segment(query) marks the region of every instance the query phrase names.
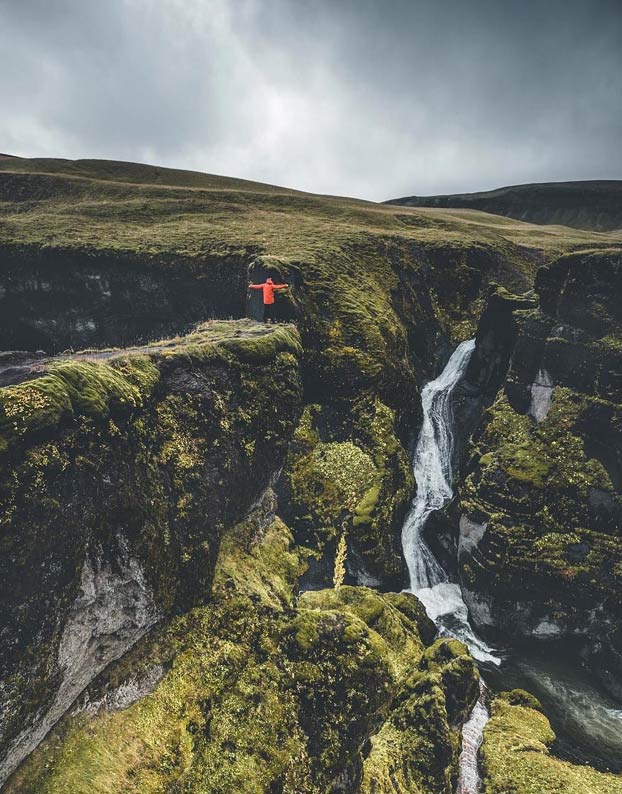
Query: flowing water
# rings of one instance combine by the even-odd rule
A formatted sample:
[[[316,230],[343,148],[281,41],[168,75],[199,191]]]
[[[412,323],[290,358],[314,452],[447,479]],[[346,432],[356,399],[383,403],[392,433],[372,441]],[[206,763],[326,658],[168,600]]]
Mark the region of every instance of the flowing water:
[[[499,688],[525,687],[541,698],[559,738],[558,747],[566,757],[579,761],[591,761],[616,768],[614,756],[622,757],[622,713],[580,673],[578,663],[559,670],[559,664],[546,649],[530,657],[517,648],[510,654],[499,654],[475,634],[469,622],[468,610],[463,600],[459,584],[450,582],[425,540],[423,532],[430,514],[446,505],[453,496],[454,425],[451,407],[452,392],[465,372],[476,341],[470,340],[458,345],[440,376],[425,386],[422,392],[423,421],[412,462],[418,490],[402,529],[402,543],[409,574],[409,590],[421,600],[441,635],[453,636],[464,642]],[[477,756],[488,717],[484,684],[477,703],[463,728],[457,794],[476,794],[481,790]],[[594,753],[594,745],[599,745],[600,755]]]
[[[472,339],[460,344],[454,352],[440,376],[426,385],[422,392],[423,420],[414,456],[413,467],[417,485],[417,492],[402,531],[402,544],[410,578],[410,588],[412,592],[431,588],[448,578],[423,539],[423,529],[430,514],[444,506],[452,497],[453,428],[450,399],[451,393],[465,371],[475,343]]]
[[[475,346],[475,340],[468,340],[458,345],[440,376],[425,386],[422,392],[423,420],[414,455],[413,466],[417,487],[417,492],[402,531],[402,544],[410,579],[409,588],[423,603],[430,618],[435,622],[441,633],[456,637],[468,645],[474,658],[484,662],[498,663],[498,659],[487,645],[475,635],[468,621],[468,611],[461,594],[460,585],[450,582],[425,540],[423,533],[427,520],[431,513],[442,508],[452,497],[454,434],[451,398],[453,390],[463,376]]]
[[[486,686],[480,679],[480,695],[468,719],[463,725],[462,734],[461,750],[459,758],[459,773],[456,790],[456,794],[474,794],[480,790],[480,779],[478,761],[478,754],[483,738],[483,731],[489,719],[489,714],[486,704]]]
[[[451,400],[452,392],[464,374],[475,345],[475,340],[468,340],[458,345],[440,376],[425,386],[422,392],[423,420],[414,455],[413,465],[417,491],[402,531],[402,545],[409,573],[409,590],[422,601],[430,618],[435,622],[440,634],[453,636],[466,643],[475,659],[492,664],[498,664],[499,660],[494,653],[473,631],[468,620],[468,610],[462,598],[460,586],[450,582],[425,540],[423,533],[427,520],[431,513],[444,507],[452,497],[454,434]],[[463,727],[457,794],[477,794],[480,784],[477,757],[488,715],[483,690],[469,718]]]

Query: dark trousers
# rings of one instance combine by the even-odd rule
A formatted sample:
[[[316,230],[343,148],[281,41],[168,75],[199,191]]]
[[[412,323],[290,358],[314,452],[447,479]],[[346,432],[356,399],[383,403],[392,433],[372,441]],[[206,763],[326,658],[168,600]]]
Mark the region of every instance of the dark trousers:
[[[275,322],[276,320],[275,304],[264,304],[264,311],[263,322]]]

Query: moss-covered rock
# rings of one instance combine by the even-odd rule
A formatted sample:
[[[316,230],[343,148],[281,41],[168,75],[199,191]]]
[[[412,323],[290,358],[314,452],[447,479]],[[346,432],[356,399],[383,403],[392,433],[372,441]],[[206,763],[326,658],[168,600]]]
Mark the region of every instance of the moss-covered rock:
[[[399,528],[414,486],[411,468],[404,448],[397,436],[395,412],[375,398],[363,397],[347,408],[315,404],[306,406],[295,434],[280,490],[287,500],[284,515],[294,530],[298,541],[320,551],[345,529],[348,541],[348,569],[354,581],[384,583],[399,588],[404,570],[399,541]]]
[[[104,672],[5,786],[9,794],[91,793],[163,794],[173,789],[189,794],[281,791],[285,794],[318,794],[346,784],[354,791],[368,791],[366,780],[377,774],[388,780],[393,772],[374,748],[387,720],[392,720],[391,738],[414,736],[408,757],[419,771],[434,759],[436,766],[429,779],[448,781],[454,776],[456,737],[445,706],[449,678],[454,698],[469,698],[476,672],[456,688],[457,679],[444,671],[463,656],[464,649],[438,642],[422,663],[423,637],[429,640],[434,630],[414,596],[377,593],[364,587],[306,593],[296,606],[293,594],[303,565],[286,526],[273,516],[274,503],[268,495],[250,518],[223,536],[210,604],[165,622]],[[434,791],[449,792],[446,784]]]
[[[0,460],[0,496],[3,505],[0,565],[6,603],[2,616],[3,722],[3,768],[10,768],[39,740],[85,686],[109,662],[123,653],[161,616],[207,599],[222,531],[250,507],[281,466],[300,409],[299,342],[292,328],[270,330],[244,322],[210,324],[185,338],[128,353],[87,354],[51,363],[33,379],[0,390],[0,412],[4,445]]]
[[[515,314],[518,334],[504,390],[488,410],[471,449],[470,471],[461,490],[461,568],[465,593],[474,619],[481,628],[495,628],[513,634],[549,638],[567,635],[584,636],[587,654],[601,654],[596,669],[612,692],[621,693],[622,668],[615,638],[622,587],[622,502],[620,495],[622,448],[622,389],[618,378],[620,330],[618,301],[622,296],[622,267],[619,253],[608,252],[566,256],[538,273],[541,309],[519,309]]]
[[[527,692],[519,694],[515,691],[503,694],[494,699],[491,708],[491,718],[485,730],[481,756],[484,773],[484,794],[551,794],[562,791],[571,794],[619,794],[622,790],[622,776],[599,772],[588,766],[576,765],[555,757],[550,749],[555,737],[546,716],[533,707],[532,698]]]
[[[459,746],[459,733],[456,729],[466,718],[478,696],[478,672],[465,646],[456,640],[441,639],[425,650],[417,669],[406,678],[389,717],[371,741],[371,749],[364,762],[361,791],[365,794],[395,794],[399,792],[451,794],[455,787]]]

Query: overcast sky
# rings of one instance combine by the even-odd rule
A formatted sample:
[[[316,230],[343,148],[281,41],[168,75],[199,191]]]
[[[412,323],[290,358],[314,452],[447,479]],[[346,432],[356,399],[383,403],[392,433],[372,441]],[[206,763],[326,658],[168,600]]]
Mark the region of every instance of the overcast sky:
[[[469,191],[525,182],[576,179],[622,178],[622,0],[105,0],[0,0],[0,151],[26,156],[91,157],[138,161],[242,177],[317,192],[351,195],[377,200],[406,195]]]

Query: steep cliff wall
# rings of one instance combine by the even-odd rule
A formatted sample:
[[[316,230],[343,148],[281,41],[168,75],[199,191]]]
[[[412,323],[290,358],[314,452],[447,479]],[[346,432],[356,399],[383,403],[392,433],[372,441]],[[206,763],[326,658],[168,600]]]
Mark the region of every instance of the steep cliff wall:
[[[479,628],[497,628],[517,636],[533,636],[545,639],[572,635],[584,638],[586,655],[611,691],[621,696],[619,603],[622,596],[622,502],[620,498],[622,338],[621,334],[622,262],[619,251],[567,255],[539,271],[536,283],[541,308],[514,312],[518,332],[504,389],[487,412],[473,446],[470,471],[461,493],[461,567],[465,595]]]
[[[22,383],[0,389],[0,491],[3,506],[1,551],[2,615],[0,630],[3,677],[2,700],[2,753],[4,777],[38,742],[95,675],[124,652],[160,618],[208,599],[222,531],[245,514],[280,469],[300,408],[299,341],[291,326],[271,330],[246,322],[207,324],[188,337],[145,349],[51,361]]]
[[[398,794],[407,780],[410,790],[451,794],[456,774],[458,729],[478,690],[478,674],[463,645],[443,639],[433,643],[434,629],[416,598],[407,594],[379,594],[366,588],[343,587],[338,591],[318,591],[294,599],[303,563],[288,528],[274,515],[275,499],[269,491],[246,521],[225,533],[217,562],[211,601],[170,621],[165,621],[95,681],[72,710],[6,785],[8,794],[50,794],[67,790],[75,794],[153,794],[180,788],[188,794],[275,791],[285,794],[319,794],[328,790]]]
[[[0,337],[3,349],[38,350],[53,353],[71,348],[80,349],[89,346],[121,346],[186,332],[196,323],[211,318],[239,318],[245,315],[248,271],[253,255],[250,251],[226,251],[198,257],[130,250],[99,251],[80,244],[72,247],[9,245],[1,248],[0,287]]]

